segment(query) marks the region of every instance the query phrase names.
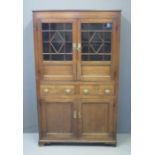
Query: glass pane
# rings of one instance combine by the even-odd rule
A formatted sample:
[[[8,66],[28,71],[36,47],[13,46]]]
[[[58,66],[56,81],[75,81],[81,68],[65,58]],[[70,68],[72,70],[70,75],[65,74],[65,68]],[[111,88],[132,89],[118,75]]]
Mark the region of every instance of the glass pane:
[[[64,35],[67,42],[71,42],[72,40],[72,33],[70,32],[66,32]]]
[[[106,32],[105,34],[104,32],[104,37],[105,41],[106,41],[109,42],[107,41],[111,42],[111,32]]]
[[[112,23],[83,23],[82,25],[81,23],[81,28],[82,34],[81,34],[82,52],[82,60],[85,61],[110,61],[111,59],[111,43],[112,35],[111,37],[112,31]],[[108,53],[110,55],[105,55]],[[87,54],[87,55],[84,54],[88,53]]]
[[[90,60],[99,61],[103,60],[103,56],[101,55],[90,55]]]
[[[66,53],[72,53],[72,24],[70,23],[49,23],[51,24],[46,23],[42,23],[42,30],[43,52],[43,59],[49,61],[51,60],[56,61],[66,61],[64,60],[70,61],[72,60],[72,56],[70,55],[66,55]],[[49,55],[46,54],[48,53]]]
[[[49,30],[49,24],[47,23],[43,23],[42,26],[42,30]]]
[[[49,52],[54,53],[63,53],[64,51],[64,44],[57,42],[55,42],[51,44],[51,51]]]
[[[112,29],[112,23],[85,23],[87,24],[82,24],[81,28],[83,29],[81,30],[107,30],[105,29],[110,30]]]
[[[49,49],[49,44],[47,43],[43,43],[44,54],[45,53],[49,53],[50,52]]]
[[[65,48],[66,52],[65,50],[66,53],[71,53],[72,51],[72,44],[70,43],[66,43],[66,48],[65,46],[66,50]]]
[[[69,23],[65,25],[67,30],[71,30],[72,28],[72,24],[69,24]]]
[[[83,43],[82,46],[82,52],[84,53],[88,53],[89,52],[89,48],[88,43]]]
[[[83,41],[88,41],[89,36],[87,35],[90,33],[85,32],[87,33],[83,32],[82,35],[82,41],[85,42]]]
[[[111,59],[111,55],[104,55],[103,59],[106,61],[110,61]]]
[[[54,54],[55,55],[51,55],[53,61],[54,60],[60,60],[58,61],[63,60],[64,60],[64,55]]]
[[[49,33],[47,32],[43,32],[43,39],[44,41],[48,41],[49,39]]]
[[[64,28],[64,24],[59,23],[57,24],[55,23],[53,24],[54,23],[50,24],[50,30],[63,30]]]
[[[109,43],[105,43],[104,46],[104,50],[106,53],[110,53],[111,49],[111,44]]]
[[[72,60],[72,55],[65,55],[67,61],[68,60]]]
[[[49,59],[50,61],[50,56],[48,55],[43,55],[43,59],[48,61]]]
[[[84,61],[88,61],[88,55],[82,55],[82,60]]]

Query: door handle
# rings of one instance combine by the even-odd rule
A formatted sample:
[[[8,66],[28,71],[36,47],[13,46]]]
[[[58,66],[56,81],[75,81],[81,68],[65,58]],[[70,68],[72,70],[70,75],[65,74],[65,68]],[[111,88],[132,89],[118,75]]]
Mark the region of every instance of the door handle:
[[[74,111],[73,114],[73,119],[77,119],[77,118],[81,119],[81,113],[79,111],[77,114],[77,111]]]
[[[81,52],[81,45],[82,44],[78,43],[77,50],[79,52]]]
[[[73,45],[73,51],[77,50],[76,49],[76,43],[73,43],[72,47]]]
[[[73,114],[73,119],[77,119],[77,111],[74,111]]]
[[[81,114],[82,113],[78,112],[78,118],[81,119]]]

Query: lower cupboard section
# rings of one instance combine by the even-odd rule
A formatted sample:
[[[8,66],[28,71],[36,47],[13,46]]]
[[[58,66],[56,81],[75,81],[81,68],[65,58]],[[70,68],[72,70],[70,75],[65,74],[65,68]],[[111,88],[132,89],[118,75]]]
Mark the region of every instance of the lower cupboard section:
[[[43,101],[38,105],[38,109],[40,114],[40,142],[44,143],[49,142],[85,142],[97,142],[110,143],[114,144],[116,143],[115,136],[115,119],[116,115],[115,104],[114,99],[78,99],[80,100],[72,99],[62,99],[58,100],[48,101]]]

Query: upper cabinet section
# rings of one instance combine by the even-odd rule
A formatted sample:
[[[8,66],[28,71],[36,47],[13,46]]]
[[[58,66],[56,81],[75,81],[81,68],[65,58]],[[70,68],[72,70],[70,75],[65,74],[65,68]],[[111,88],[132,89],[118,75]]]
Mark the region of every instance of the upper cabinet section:
[[[33,12],[35,47],[37,72],[38,76],[41,80],[66,81],[95,81],[114,80],[116,75],[118,58],[119,44],[119,35],[120,13],[119,11],[114,12],[106,11],[97,11],[93,12],[89,11],[82,11],[77,12],[69,11],[62,12],[52,11],[38,12]]]

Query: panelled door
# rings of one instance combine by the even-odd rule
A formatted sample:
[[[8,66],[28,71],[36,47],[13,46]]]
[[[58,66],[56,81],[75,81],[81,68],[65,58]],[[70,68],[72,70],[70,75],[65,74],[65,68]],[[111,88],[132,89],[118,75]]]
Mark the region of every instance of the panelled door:
[[[79,114],[80,118],[79,125],[79,134],[81,139],[87,139],[91,140],[107,138],[107,139],[112,137],[113,129],[114,129],[113,120],[113,100],[97,99],[81,99],[79,105]]]
[[[40,44],[38,50],[41,53],[37,55],[42,56],[39,58],[40,62],[39,61],[40,66],[40,70],[38,72],[40,73],[43,80],[55,80],[53,81],[65,80],[63,81],[69,80],[71,81],[76,79],[76,52],[74,46],[75,41],[76,43],[76,22],[75,20],[63,19],[41,19],[38,24],[39,25],[38,38]]]
[[[96,81],[111,80],[113,75],[114,70],[114,66],[112,63],[115,58],[114,51],[115,47],[114,40],[115,40],[116,24],[112,19],[80,19],[78,22],[78,59],[79,57],[78,66],[78,79],[82,81]]]
[[[41,133],[43,138],[48,139],[72,139],[76,137],[77,129],[76,117],[77,117],[75,101],[74,103],[73,99],[61,99],[63,100],[58,99],[60,100],[47,101],[43,101],[40,103],[40,107],[41,125],[40,123],[41,129]]]

